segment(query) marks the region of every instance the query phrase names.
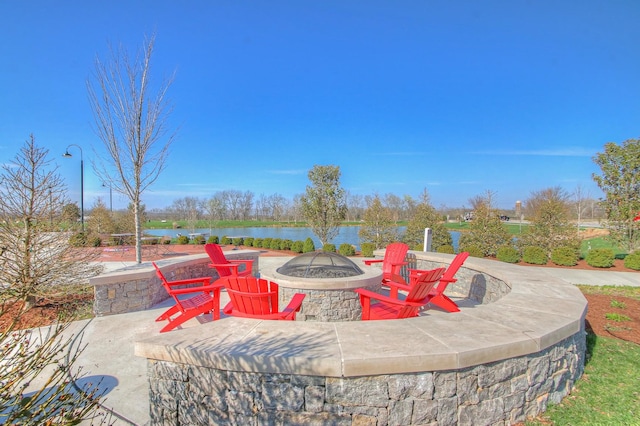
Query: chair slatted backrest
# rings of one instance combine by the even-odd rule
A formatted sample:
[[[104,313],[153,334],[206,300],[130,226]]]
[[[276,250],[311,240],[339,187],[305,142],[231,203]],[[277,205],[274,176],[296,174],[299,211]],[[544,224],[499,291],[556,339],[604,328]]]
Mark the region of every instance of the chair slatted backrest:
[[[442,280],[449,281],[453,281],[455,275],[458,271],[467,258],[468,258],[469,254],[468,252],[461,252],[456,256],[443,275]]]
[[[278,312],[278,285],[274,282],[258,278],[252,276],[246,277],[241,277],[231,276],[225,278],[225,286],[234,308],[242,314],[258,317],[274,314]]]
[[[394,274],[400,274],[400,268],[395,266],[405,261],[405,258],[409,249],[408,245],[400,242],[396,242],[388,245],[385,250],[385,254],[382,265],[383,277],[391,279]]]
[[[205,244],[205,250],[214,264],[218,264],[219,265],[224,264],[228,264],[229,262],[226,258],[220,246],[212,243],[207,243],[209,244]],[[229,267],[219,266],[214,267],[218,273],[220,278],[229,276],[233,275],[232,269]]]
[[[415,283],[411,288],[405,299],[406,305],[401,308],[398,313],[398,318],[408,318],[417,316],[420,308],[428,302],[429,293],[439,281],[445,272],[445,268],[439,268],[428,271],[426,271],[420,275]]]
[[[157,277],[161,280],[163,286],[169,295],[173,297],[173,298],[181,309],[182,309],[180,302],[180,301],[174,293],[168,281],[155,262],[151,262],[155,269]]]

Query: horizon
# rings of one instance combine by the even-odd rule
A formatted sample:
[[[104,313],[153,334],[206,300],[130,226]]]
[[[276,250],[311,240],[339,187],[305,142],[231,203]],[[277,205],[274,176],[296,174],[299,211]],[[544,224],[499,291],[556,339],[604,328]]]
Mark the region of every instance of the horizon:
[[[279,194],[289,200],[306,191],[308,171],[316,164],[340,166],[342,187],[353,195],[409,195],[416,199],[427,188],[433,207],[464,208],[472,197],[495,191],[497,208],[508,210],[535,191],[558,186],[570,194],[579,186],[592,199],[603,195],[590,176],[600,171],[591,158],[609,142],[619,143],[638,137],[640,52],[637,47],[639,36],[640,3],[629,1],[603,4],[573,0],[564,2],[491,1],[317,2],[274,1],[267,4],[239,1],[174,3],[166,0],[93,4],[75,1],[54,4],[40,0],[28,3],[0,2],[0,54],[5,62],[0,72],[4,88],[0,101],[0,164],[13,160],[23,142],[33,133],[37,145],[48,149],[68,187],[70,201],[80,204],[79,152],[71,148],[72,159],[61,158],[69,144],[81,145],[84,162],[84,206],[88,211],[99,197],[109,205],[109,191],[92,171],[91,163],[105,152],[93,129],[86,84],[94,69],[94,58],[108,59],[108,46],[122,43],[131,56],[142,47],[146,35],[157,34],[151,72],[156,83],[176,72],[169,94],[174,110],[167,123],[171,129],[179,129],[164,173],[142,197],[147,210],[169,207],[174,200],[188,196],[206,199],[223,190],[250,191],[257,196]],[[128,199],[113,193],[114,209],[126,208]]]

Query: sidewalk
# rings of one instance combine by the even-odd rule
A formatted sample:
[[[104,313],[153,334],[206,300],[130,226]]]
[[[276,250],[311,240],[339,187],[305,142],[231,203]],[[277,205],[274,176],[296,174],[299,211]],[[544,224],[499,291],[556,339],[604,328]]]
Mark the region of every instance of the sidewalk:
[[[161,327],[153,320],[173,302],[169,300],[164,303],[149,310],[98,318],[77,322],[72,325],[72,331],[76,333],[81,331],[83,335],[82,343],[87,345],[76,365],[88,376],[83,382],[90,381],[95,383],[101,379],[101,388],[106,391],[104,405],[114,412],[108,424],[121,425],[146,425],[149,421],[149,408],[146,359],[133,356],[135,342],[141,339],[158,335]],[[545,268],[547,273],[573,284],[640,286],[640,272],[616,272],[551,268]],[[273,265],[273,261],[282,264],[288,258],[278,257],[260,257],[260,266]],[[199,326],[201,321],[209,320],[201,318],[189,320],[183,327]],[[127,262],[110,262],[109,269],[126,266]],[[227,304],[226,293],[223,292],[222,304]]]

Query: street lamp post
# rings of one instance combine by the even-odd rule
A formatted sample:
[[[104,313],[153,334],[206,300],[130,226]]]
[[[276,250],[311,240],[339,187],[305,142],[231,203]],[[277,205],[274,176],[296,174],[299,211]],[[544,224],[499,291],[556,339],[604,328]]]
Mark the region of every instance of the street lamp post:
[[[63,157],[67,158],[71,158],[73,156],[69,152],[69,148],[73,146],[80,150],[81,158],[80,164],[81,176],[80,183],[81,185],[80,190],[80,198],[81,218],[82,232],[86,231],[85,230],[84,215],[84,192],[83,188],[84,184],[84,176],[83,157],[83,153],[82,149],[79,145],[73,144],[69,144],[63,156]]]
[[[111,213],[113,211],[112,206],[112,188],[111,184],[108,185],[104,183],[102,185],[103,187],[107,187],[107,185],[109,189],[109,193],[110,199],[109,197],[110,203],[110,209]]]

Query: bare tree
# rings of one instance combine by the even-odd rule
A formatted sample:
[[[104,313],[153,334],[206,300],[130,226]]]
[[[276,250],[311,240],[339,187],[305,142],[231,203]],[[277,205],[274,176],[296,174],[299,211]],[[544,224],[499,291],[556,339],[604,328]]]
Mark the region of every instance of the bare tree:
[[[590,197],[589,191],[585,192],[584,188],[579,184],[574,191],[573,196],[574,206],[576,211],[577,219],[577,232],[579,233],[583,213],[585,212],[588,206],[588,201]]]
[[[146,41],[143,49],[132,59],[122,46],[115,51],[112,47],[110,60],[106,63],[96,58],[93,80],[87,82],[90,104],[94,117],[96,131],[109,155],[111,162],[107,164],[101,160],[94,165],[95,172],[104,182],[108,182],[114,190],[127,196],[133,207],[135,225],[136,259],[139,264],[142,260],[142,247],[141,243],[142,227],[140,210],[143,192],[155,182],[165,167],[169,147],[175,136],[175,132],[169,134],[167,120],[171,109],[167,100],[167,93],[173,78],[166,80],[157,89],[154,97],[151,76],[151,60],[155,39],[153,35]]]
[[[92,385],[78,393],[70,384],[81,377],[71,369],[81,350],[74,346],[75,336],[63,336],[71,318],[64,319],[48,328],[31,330],[19,329],[18,324],[26,309],[32,306],[40,296],[70,291],[99,271],[88,263],[90,250],[77,250],[70,246],[68,233],[51,232],[52,211],[61,211],[67,201],[64,194],[66,190],[56,169],[50,166],[47,150],[37,147],[32,135],[12,163],[3,165],[0,180],[0,308],[0,417],[2,424],[34,425],[39,424],[78,424],[79,420],[89,418],[99,405],[98,387]],[[44,385],[40,387],[29,385],[37,377],[44,378]],[[27,308],[17,312],[8,308],[15,304]]]

